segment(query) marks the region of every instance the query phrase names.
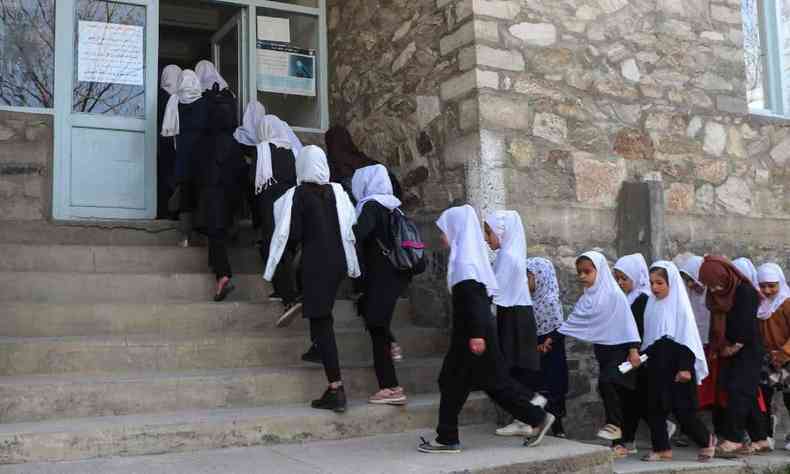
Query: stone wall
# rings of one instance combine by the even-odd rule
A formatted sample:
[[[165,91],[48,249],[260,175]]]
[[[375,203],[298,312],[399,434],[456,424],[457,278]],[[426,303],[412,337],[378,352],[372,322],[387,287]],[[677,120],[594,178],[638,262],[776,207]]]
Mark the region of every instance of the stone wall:
[[[614,260],[617,236],[616,205],[623,181],[654,180],[663,184],[666,212],[664,234],[666,256],[685,251],[726,253],[731,256],[747,255],[759,262],[772,257],[787,265],[790,251],[786,234],[790,218],[790,122],[756,118],[747,112],[740,0],[436,0],[447,16],[464,19],[441,40],[444,61],[457,60],[459,72],[445,83],[446,98],[458,107],[456,128],[474,132],[452,144],[458,149],[476,150],[465,163],[467,197],[480,209],[508,207],[519,210],[527,223],[531,254],[552,257],[559,269],[565,302],[572,303],[580,292],[572,276],[574,257],[586,249],[598,247]],[[577,379],[577,397],[571,405],[571,415],[591,409],[597,397]],[[588,350],[571,350],[575,375],[596,372]]]
[[[0,215],[2,220],[28,221],[47,220],[50,214],[51,170],[53,151],[53,135],[52,116],[23,113],[6,112],[0,111]]]

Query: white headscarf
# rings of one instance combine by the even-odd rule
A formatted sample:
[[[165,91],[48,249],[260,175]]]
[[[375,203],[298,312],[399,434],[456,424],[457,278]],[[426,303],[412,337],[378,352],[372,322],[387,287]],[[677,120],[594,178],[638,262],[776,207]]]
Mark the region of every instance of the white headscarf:
[[[668,282],[669,293],[665,298],[659,299],[653,294],[648,301],[644,317],[644,340],[642,346],[642,351],[646,350],[655,342],[665,337],[688,348],[695,355],[695,363],[696,381],[700,385],[709,373],[702,342],[696,325],[695,316],[688,297],[685,283],[674,263],[667,261],[660,261],[653,264],[651,268],[661,268],[665,270],[668,276]]]
[[[638,297],[643,294],[651,296],[649,273],[646,261],[641,252],[621,257],[616,263],[613,268],[625,274],[633,283],[633,287],[630,293],[626,294],[629,304],[633,304]]]
[[[228,88],[228,84],[221,76],[212,62],[205,60],[200,60],[195,67],[195,71],[200,81],[201,85],[203,91],[212,89],[214,84],[217,83],[220,91]]]
[[[401,201],[393,195],[393,189],[389,174],[383,165],[378,164],[361,168],[355,171],[352,180],[352,191],[357,203],[356,208],[357,216],[361,215],[364,205],[369,201],[374,200],[391,211],[401,206]]]
[[[477,214],[471,206],[463,205],[445,210],[437,221],[437,226],[445,235],[450,245],[447,279],[450,291],[457,283],[467,280],[473,280],[485,285],[488,296],[495,296],[498,292],[497,281],[489,261],[486,244],[484,240]]]
[[[494,299],[495,304],[502,307],[529,306],[533,304],[529,289],[526,270],[527,248],[525,233],[521,217],[516,211],[506,210],[490,212],[485,218],[485,222],[497,236],[500,242],[500,248],[497,252],[493,267],[499,288],[499,292]]]
[[[615,281],[612,275],[606,259],[600,252],[591,251],[583,254],[579,258],[585,257],[591,260],[597,271],[596,279],[593,286],[585,289],[583,294],[576,304],[570,316],[559,329],[560,333],[591,343],[605,345],[618,345],[640,341],[638,329],[626,297]]]
[[[355,247],[356,240],[353,229],[356,219],[355,209],[348,196],[339,183],[329,183],[330,174],[325,153],[321,148],[312,145],[303,148],[296,162],[297,184],[312,183],[323,185],[330,184],[334,194],[343,248],[347,265],[347,275],[353,279],[361,275]],[[264,275],[264,279],[271,281],[278,264],[287,245],[290,233],[293,200],[296,188],[294,186],[275,202],[274,210],[276,226],[273,235]]]
[[[535,279],[535,290],[532,296],[538,336],[542,336],[550,333],[560,327],[564,321],[563,308],[560,299],[559,287],[554,266],[551,261],[544,258],[528,258],[526,263],[529,273],[533,274]]]
[[[751,282],[756,290],[759,292],[759,283],[758,279],[757,270],[755,266],[751,260],[747,258],[742,257],[736,259],[732,262],[744,276],[746,276]]]
[[[266,114],[266,109],[258,100],[248,102],[245,110],[241,126],[238,127],[234,133],[234,137],[238,143],[249,146],[256,146],[258,143],[257,133],[258,129],[258,125],[264,118]]]
[[[180,131],[179,108],[179,104],[191,104],[202,97],[202,90],[200,86],[199,80],[194,72],[188,69],[182,71],[178,83],[178,90],[176,95],[171,95],[166,107],[163,120],[161,135],[165,137],[170,137],[179,135]]]
[[[709,341],[711,315],[706,303],[707,288],[699,281],[699,274],[704,258],[693,254],[683,254],[677,256],[674,262],[681,273],[685,274],[693,280],[697,284],[705,290],[701,293],[691,292],[687,291],[695,317],[696,322],[702,343],[706,345]]]
[[[182,70],[179,66],[171,64],[165,67],[162,72],[160,82],[160,88],[167,92],[170,96],[177,94],[179,80]]]
[[[766,298],[762,301],[758,311],[758,318],[763,319],[769,319],[780,307],[786,300],[790,298],[790,288],[787,283],[784,272],[780,266],[774,263],[765,263],[759,267],[757,272],[759,283],[779,283],[779,292],[771,299]]]

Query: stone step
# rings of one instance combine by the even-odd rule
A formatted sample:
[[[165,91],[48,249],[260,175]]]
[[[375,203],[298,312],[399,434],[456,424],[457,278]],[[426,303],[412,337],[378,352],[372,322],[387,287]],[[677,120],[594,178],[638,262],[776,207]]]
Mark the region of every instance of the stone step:
[[[136,303],[192,302],[210,302],[215,291],[216,283],[214,275],[193,273],[177,274],[95,274],[39,272],[0,272],[0,301],[51,303],[86,303],[109,302]],[[228,301],[267,301],[272,290],[270,285],[262,279],[260,275],[248,274],[234,276],[236,290],[228,297]]]
[[[246,369],[220,369],[167,373],[151,371],[109,375],[78,375],[74,374],[34,376],[0,377],[0,423],[8,423],[66,418],[160,413],[180,410],[247,407],[286,403],[306,402],[319,397],[326,384],[323,368],[318,364],[303,364],[299,366]],[[399,381],[410,396],[438,391],[437,380],[442,360],[435,358],[409,358],[396,366]],[[371,363],[344,365],[343,379],[348,397],[363,398],[379,389]]]
[[[339,414],[311,409],[304,404],[253,408],[182,411],[168,414],[118,416],[21,423],[0,424],[0,464],[11,464],[33,462],[77,460],[113,456],[127,456],[181,452],[233,447],[241,447],[324,440],[343,439],[420,429],[431,430],[435,426],[438,414],[438,395],[412,397],[409,405],[404,407],[373,406],[361,401],[351,403],[347,413]],[[473,394],[466,404],[461,421],[465,424],[481,424],[494,417],[492,405],[483,394]],[[271,472],[262,467],[258,472]]]
[[[100,373],[139,370],[173,371],[199,369],[267,367],[297,364],[303,351],[310,345],[306,334],[279,333],[273,330],[267,333],[257,334],[236,333],[214,336],[165,336],[144,334],[124,336],[94,336],[35,338],[0,337],[0,375],[12,376],[19,375],[73,373]],[[416,328],[397,330],[395,335],[407,356],[412,358],[441,355],[449,343],[449,336],[445,330]],[[372,361],[370,338],[365,331],[351,329],[336,330],[337,341],[342,361]]]
[[[38,463],[25,465],[23,469],[26,474],[128,474],[151,473],[186,474],[214,474],[220,472],[231,472],[235,474],[283,473],[300,474],[376,474],[399,473],[442,474],[497,474],[514,473],[549,474],[603,474],[612,472],[611,455],[607,449],[568,440],[546,437],[538,448],[524,448],[520,438],[502,438],[491,436],[495,426],[487,424],[463,427],[460,431],[464,447],[461,454],[446,456],[422,455],[415,450],[420,437],[430,437],[432,433],[425,429],[345,440],[325,441],[246,448],[240,448],[128,458],[119,457],[63,463]],[[0,466],[0,474],[10,474],[23,466]]]
[[[78,304],[36,303],[4,303],[0,320],[0,334],[9,337],[45,337],[149,334],[170,335],[214,335],[234,332],[257,333],[273,332],[275,322],[282,312],[283,308],[281,302],[267,302],[257,303],[233,302],[213,303],[111,303]],[[361,328],[364,324],[350,300],[338,300],[335,304],[334,316],[336,328]],[[407,299],[400,299],[392,321],[395,328],[411,324],[411,307]],[[300,318],[287,328],[278,330],[277,334],[303,332],[307,330],[307,323]]]
[[[208,255],[206,247],[179,248],[175,244],[168,246],[113,246],[0,244],[0,271],[11,272],[120,273],[210,273],[207,261]],[[229,248],[229,259],[234,274],[248,273],[261,274],[263,270],[263,263],[256,247]]]
[[[145,246],[173,246],[179,241],[179,234],[176,221],[157,220],[153,221],[126,221],[110,220],[108,221],[72,222],[60,221],[53,222],[41,221],[0,221],[0,243],[55,245],[122,245]],[[252,229],[250,221],[242,221],[237,243],[231,245],[248,246],[258,239],[258,232]],[[199,242],[205,241],[205,237],[197,233],[195,240]]]

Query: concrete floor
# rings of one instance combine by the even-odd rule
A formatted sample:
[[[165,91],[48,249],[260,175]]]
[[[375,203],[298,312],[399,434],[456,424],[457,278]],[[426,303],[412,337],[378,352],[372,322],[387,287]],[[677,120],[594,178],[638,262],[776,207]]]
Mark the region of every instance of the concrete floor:
[[[73,462],[0,466],[0,474],[211,474],[217,473],[226,474],[264,473],[269,474],[377,474],[474,472],[479,473],[510,472],[553,473],[557,472],[595,474],[611,472],[611,463],[607,449],[598,446],[547,437],[539,448],[523,448],[521,438],[499,438],[493,435],[493,426],[478,426],[462,429],[463,454],[457,455],[432,455],[417,453],[416,448],[422,435],[428,438],[435,436],[430,430],[347,440],[233,449],[153,456],[123,457]]]

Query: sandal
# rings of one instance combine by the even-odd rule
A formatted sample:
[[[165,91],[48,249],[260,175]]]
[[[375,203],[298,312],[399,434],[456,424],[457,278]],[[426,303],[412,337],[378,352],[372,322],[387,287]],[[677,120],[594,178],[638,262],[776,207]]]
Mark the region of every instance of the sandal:
[[[612,447],[613,458],[616,459],[622,459],[626,458],[630,454],[628,449],[625,447],[621,445],[616,445]]]
[[[725,449],[720,446],[716,446],[714,453],[714,457],[722,459],[738,459],[738,451],[743,448],[739,448],[728,450]]]
[[[700,449],[698,453],[697,460],[701,463],[705,463],[709,462],[714,458],[716,451],[717,439],[715,435],[710,435],[708,447]]]
[[[668,454],[661,454],[651,451],[650,453],[640,459],[645,462],[671,462],[673,459],[671,453],[667,455]]]
[[[610,424],[606,424],[597,432],[597,437],[607,440],[614,441],[618,440],[622,438],[622,430],[618,427],[614,425]]]

